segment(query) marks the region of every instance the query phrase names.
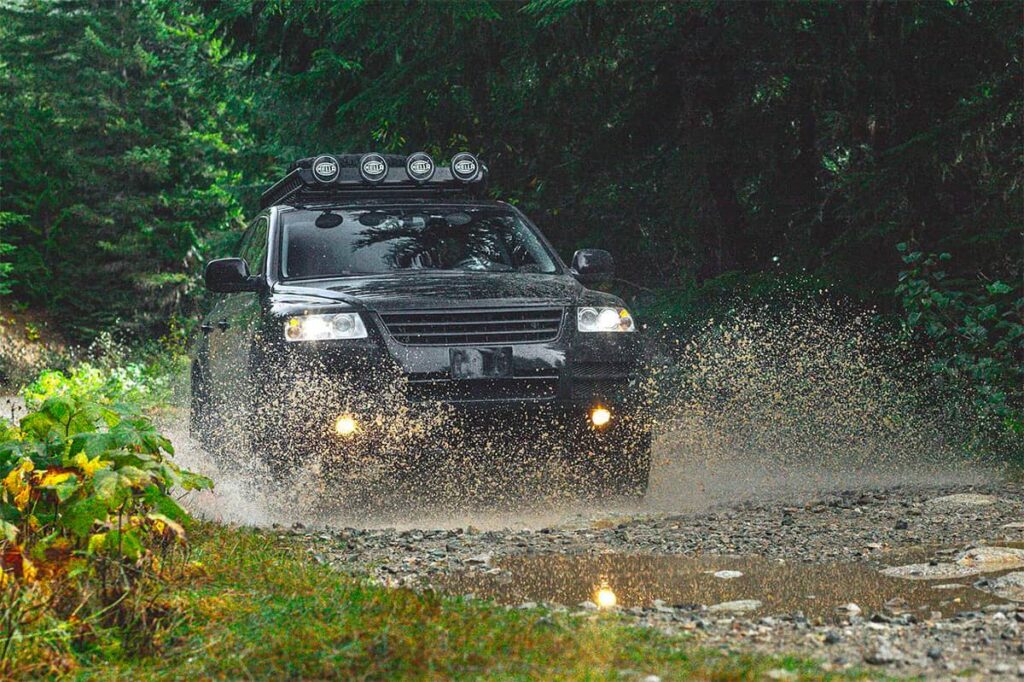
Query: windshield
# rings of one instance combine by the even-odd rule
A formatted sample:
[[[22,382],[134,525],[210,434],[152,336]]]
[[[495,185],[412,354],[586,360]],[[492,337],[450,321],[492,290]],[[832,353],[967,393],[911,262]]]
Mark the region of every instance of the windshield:
[[[456,207],[439,205],[396,208],[378,207],[290,211],[282,214],[281,268],[284,279],[295,279],[419,270],[556,273],[557,266],[535,233],[511,210],[498,207]]]

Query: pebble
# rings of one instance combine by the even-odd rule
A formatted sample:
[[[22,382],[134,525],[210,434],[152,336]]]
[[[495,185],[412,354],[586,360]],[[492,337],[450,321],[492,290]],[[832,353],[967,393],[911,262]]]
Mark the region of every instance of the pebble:
[[[755,610],[762,606],[762,602],[754,599],[744,599],[740,600],[729,601],[716,604],[709,607],[708,610],[712,612],[741,612]]]
[[[901,654],[895,650],[889,642],[881,639],[877,644],[865,658],[865,662],[874,665],[886,665],[902,659]]]
[[[1024,602],[1024,571],[1015,571],[993,578],[985,578],[975,583],[974,587],[990,593],[1000,598],[1018,602]]]
[[[735,579],[743,576],[743,572],[732,570],[722,570],[714,572],[713,576],[716,578],[726,580]]]
[[[966,493],[960,493],[933,498],[927,501],[926,505],[934,508],[979,507],[992,505],[998,503],[998,498],[994,496],[990,495]]]

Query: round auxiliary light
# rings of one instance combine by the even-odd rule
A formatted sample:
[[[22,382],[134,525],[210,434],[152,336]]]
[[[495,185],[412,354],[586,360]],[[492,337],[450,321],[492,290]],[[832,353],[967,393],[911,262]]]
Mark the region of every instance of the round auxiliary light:
[[[433,159],[427,154],[423,152],[417,152],[408,157],[406,163],[406,171],[408,176],[416,182],[426,182],[430,180],[434,174],[435,170],[435,165]]]
[[[340,165],[338,161],[334,156],[328,155],[321,155],[314,159],[312,165],[312,172],[315,179],[322,183],[330,183],[337,179],[340,172]]]
[[[452,158],[450,167],[452,175],[457,179],[463,182],[471,182],[478,179],[480,174],[480,166],[479,162],[475,156],[467,152],[462,152],[457,154]]]
[[[355,419],[355,418],[347,414],[343,414],[338,417],[335,423],[335,430],[338,435],[346,437],[354,435],[358,428],[358,424]]]
[[[361,176],[366,182],[373,183],[378,183],[383,181],[386,177],[388,173],[388,163],[382,155],[375,153],[368,153],[361,157],[359,163],[359,169]]]
[[[608,424],[611,419],[611,412],[606,408],[599,406],[592,410],[591,415],[591,421],[594,426],[598,427],[602,427]]]

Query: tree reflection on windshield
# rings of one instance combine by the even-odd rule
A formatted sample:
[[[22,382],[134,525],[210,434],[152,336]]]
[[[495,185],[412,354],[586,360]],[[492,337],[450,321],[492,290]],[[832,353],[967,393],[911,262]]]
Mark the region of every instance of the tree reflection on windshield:
[[[324,227],[323,213],[308,211],[289,212],[283,215],[285,233],[282,263],[285,277],[294,278],[425,269],[500,272],[556,272],[555,265],[535,234],[512,211],[471,208],[456,210],[444,206],[409,209],[333,211],[345,218],[337,227]]]

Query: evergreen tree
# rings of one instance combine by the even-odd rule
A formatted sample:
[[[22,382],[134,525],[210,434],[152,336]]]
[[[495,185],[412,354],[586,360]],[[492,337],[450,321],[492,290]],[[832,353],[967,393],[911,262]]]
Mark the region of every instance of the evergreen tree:
[[[5,3],[0,11],[2,47],[0,69],[0,116],[4,122],[2,183],[5,210],[20,217],[6,238],[18,249],[13,271],[18,294],[29,301],[45,303],[81,338],[118,324],[147,329],[181,308],[205,233],[225,227],[238,219],[239,207],[228,189],[239,177],[229,170],[234,148],[245,144],[245,128],[236,119],[238,100],[231,80],[236,61],[226,58],[219,41],[201,33],[196,17],[183,13],[175,3],[69,0],[33,0]]]

